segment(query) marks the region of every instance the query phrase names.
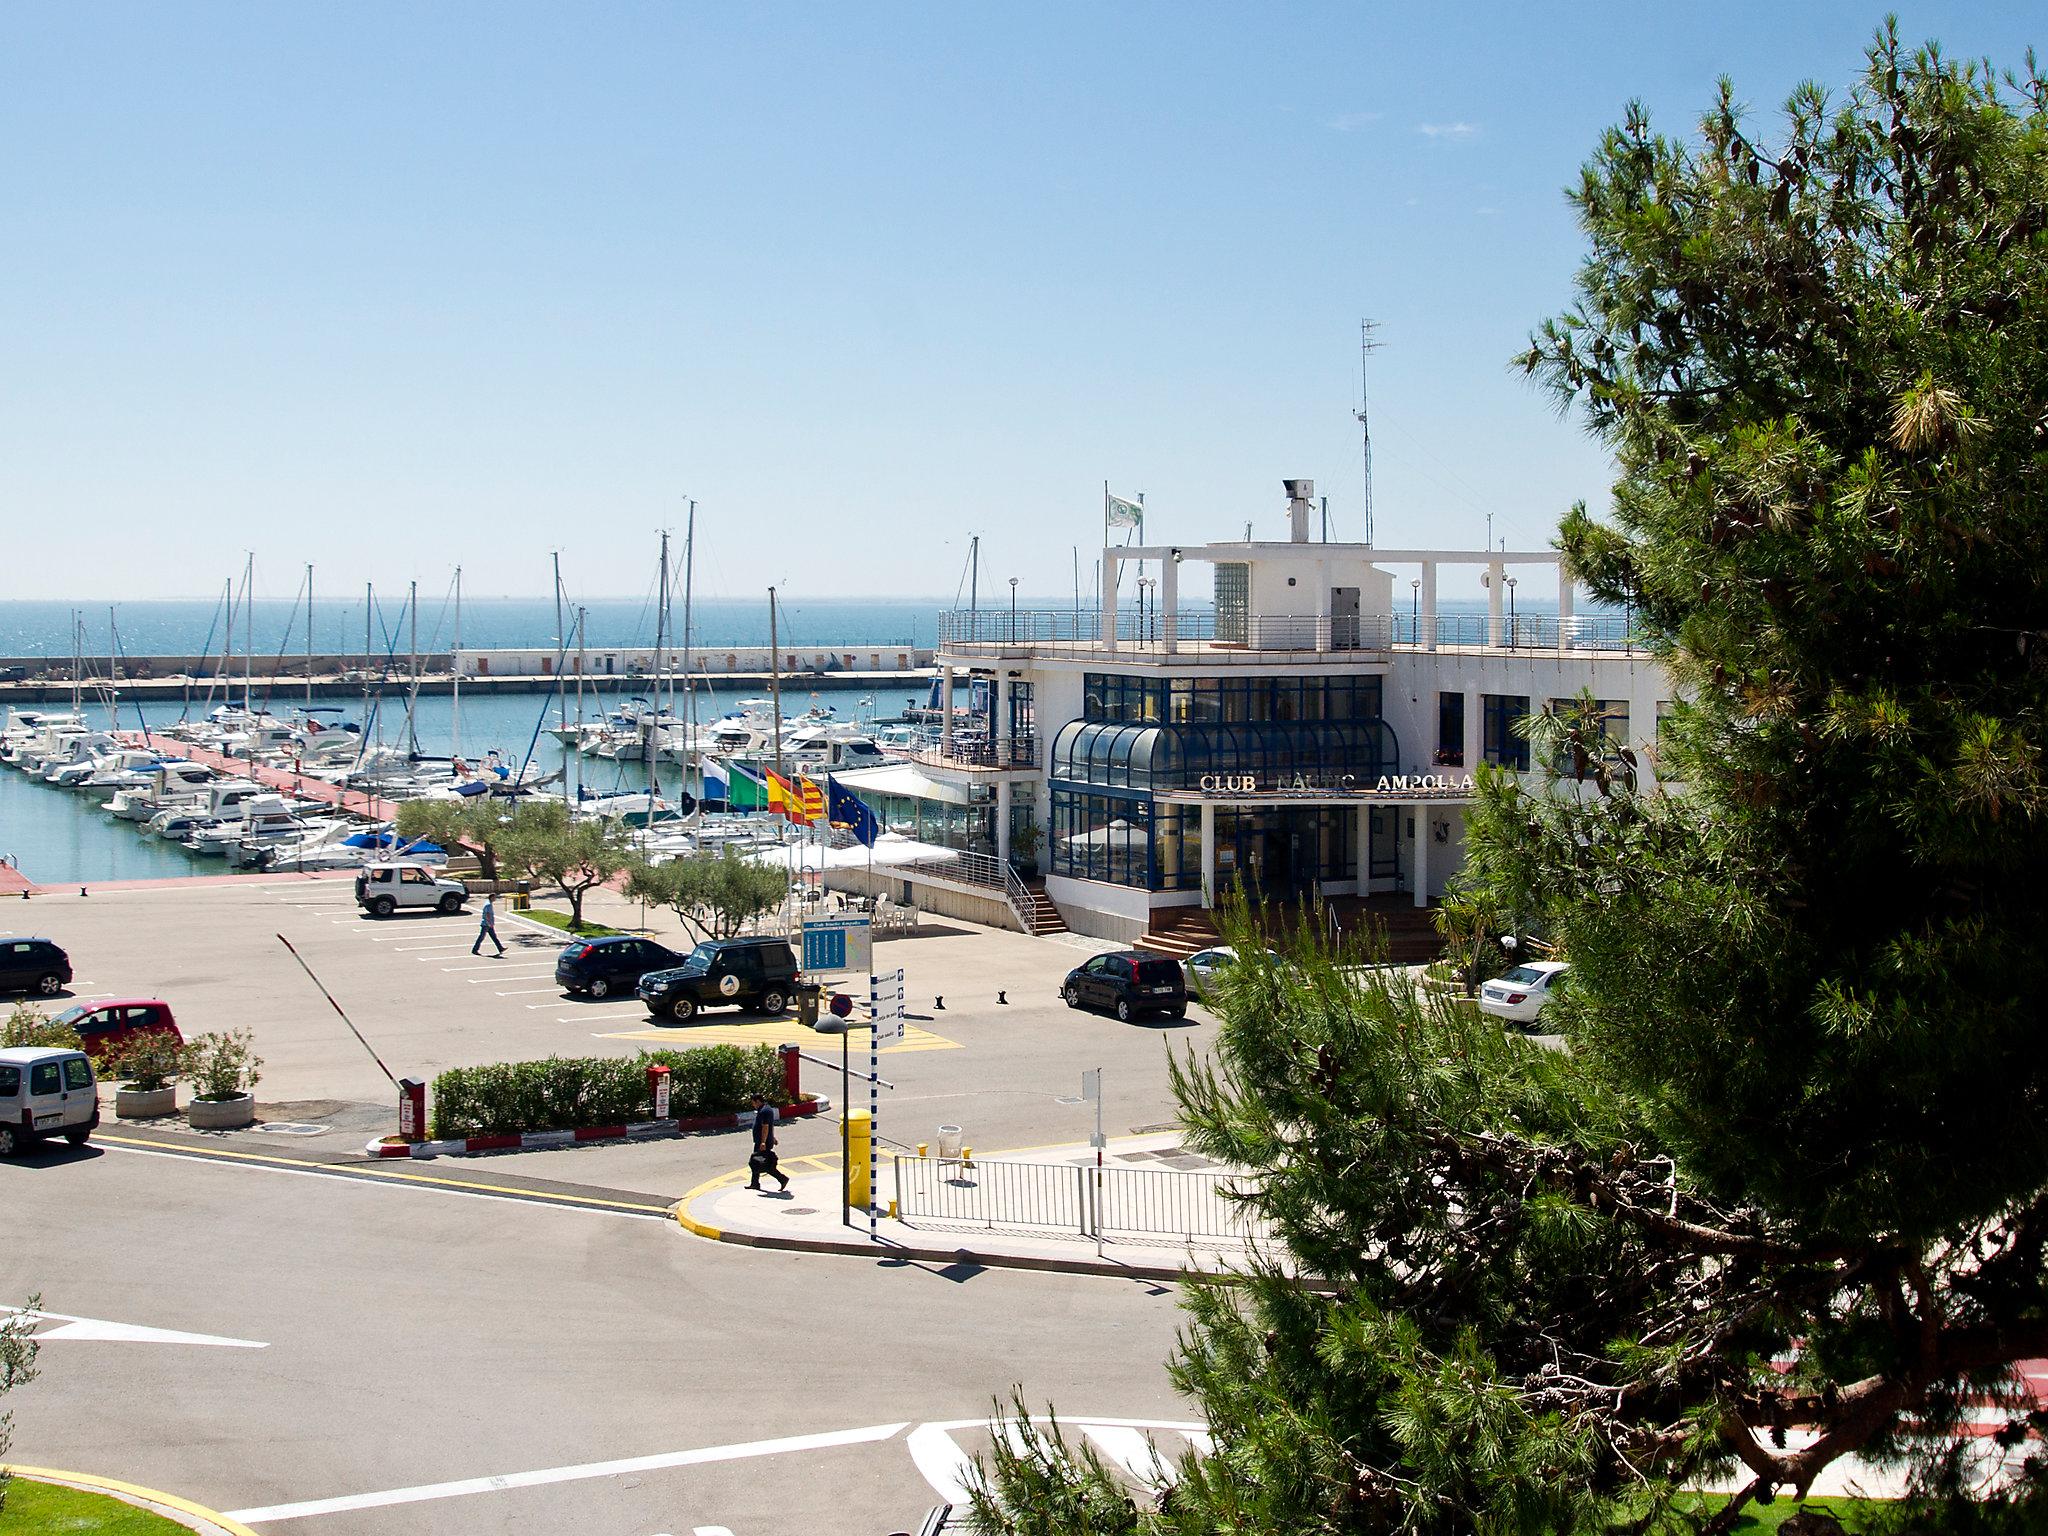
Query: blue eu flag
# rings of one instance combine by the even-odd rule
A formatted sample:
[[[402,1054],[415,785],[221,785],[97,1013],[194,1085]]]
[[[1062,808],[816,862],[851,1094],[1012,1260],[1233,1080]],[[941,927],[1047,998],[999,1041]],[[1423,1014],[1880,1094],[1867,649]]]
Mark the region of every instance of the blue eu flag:
[[[881,829],[872,811],[855,795],[846,789],[835,779],[827,776],[828,795],[827,818],[832,824],[846,826],[861,845],[871,848],[875,845]]]

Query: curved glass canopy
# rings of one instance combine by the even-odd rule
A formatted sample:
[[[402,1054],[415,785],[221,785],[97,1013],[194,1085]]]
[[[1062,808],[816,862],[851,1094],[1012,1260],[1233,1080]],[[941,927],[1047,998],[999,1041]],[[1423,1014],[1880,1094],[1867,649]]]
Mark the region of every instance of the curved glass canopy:
[[[1395,771],[1400,759],[1395,733],[1383,719],[1344,721],[1182,724],[1073,721],[1061,728],[1051,751],[1050,776],[1053,780],[1130,790],[1193,789],[1208,775],[1250,774],[1265,778],[1296,773],[1326,779],[1348,774],[1364,780]]]

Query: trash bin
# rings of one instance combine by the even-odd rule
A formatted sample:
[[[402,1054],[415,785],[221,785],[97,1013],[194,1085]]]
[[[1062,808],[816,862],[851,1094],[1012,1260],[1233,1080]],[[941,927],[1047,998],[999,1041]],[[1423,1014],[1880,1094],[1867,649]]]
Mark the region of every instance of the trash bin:
[[[821,987],[815,984],[804,984],[796,989],[796,1003],[799,1023],[806,1027],[816,1027],[819,1018]]]
[[[963,1141],[963,1129],[957,1125],[942,1124],[937,1128],[938,1144],[938,1156],[942,1159],[958,1160],[961,1156]]]

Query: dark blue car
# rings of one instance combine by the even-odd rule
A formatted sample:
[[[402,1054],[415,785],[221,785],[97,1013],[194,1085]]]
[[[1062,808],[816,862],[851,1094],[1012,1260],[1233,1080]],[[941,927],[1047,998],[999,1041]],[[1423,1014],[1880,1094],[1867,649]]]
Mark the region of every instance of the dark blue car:
[[[554,978],[565,990],[599,999],[619,992],[632,993],[643,974],[679,966],[686,958],[651,940],[625,936],[572,941],[558,956]]]

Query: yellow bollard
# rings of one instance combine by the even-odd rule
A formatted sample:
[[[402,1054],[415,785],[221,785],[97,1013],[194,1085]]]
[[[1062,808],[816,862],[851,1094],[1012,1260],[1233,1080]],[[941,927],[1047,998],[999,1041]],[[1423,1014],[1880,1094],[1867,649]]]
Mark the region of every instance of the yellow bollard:
[[[928,1143],[921,1142],[916,1144],[916,1153],[919,1158],[924,1158],[928,1156]]]
[[[889,1202],[888,1209],[888,1216],[891,1221],[899,1220],[899,1205],[896,1199],[892,1198]]]
[[[842,1148],[848,1171],[848,1204],[850,1209],[866,1211],[870,1200],[870,1166],[871,1128],[869,1111],[863,1109],[849,1111],[842,1121]]]
[[[973,1165],[973,1148],[963,1146],[961,1158],[962,1167],[971,1169]]]

